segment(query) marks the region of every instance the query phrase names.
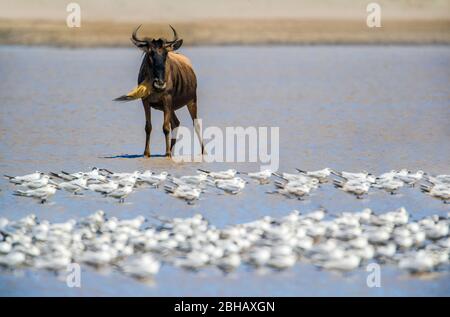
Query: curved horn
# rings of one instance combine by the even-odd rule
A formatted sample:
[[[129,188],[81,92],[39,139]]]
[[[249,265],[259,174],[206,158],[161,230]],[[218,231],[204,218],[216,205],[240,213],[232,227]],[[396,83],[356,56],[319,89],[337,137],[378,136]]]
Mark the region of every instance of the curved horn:
[[[141,40],[137,38],[137,32],[142,25],[140,25],[133,31],[131,39],[134,44],[139,47],[147,46],[148,44],[148,42],[144,40]]]
[[[173,32],[174,36],[174,37],[172,41],[168,41],[167,43],[173,43],[177,41],[178,40],[178,36],[176,30],[170,25],[169,25]]]

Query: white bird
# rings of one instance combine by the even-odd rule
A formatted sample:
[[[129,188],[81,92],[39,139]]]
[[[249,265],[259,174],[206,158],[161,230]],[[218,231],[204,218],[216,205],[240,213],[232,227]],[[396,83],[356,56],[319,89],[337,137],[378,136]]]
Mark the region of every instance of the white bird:
[[[433,240],[439,239],[448,236],[449,232],[449,226],[447,223],[443,222],[437,222],[439,223],[428,224],[424,226],[424,230],[427,238]]]
[[[92,184],[88,185],[88,188],[92,191],[98,192],[101,193],[106,194],[110,193],[118,188],[119,184],[117,182],[113,181],[110,181],[106,183]]]
[[[353,254],[349,254],[341,258],[325,261],[321,266],[326,269],[330,270],[347,271],[355,269],[360,266],[361,258]]]
[[[413,237],[411,236],[394,236],[394,240],[397,245],[401,248],[403,249],[407,249],[411,247],[414,243]]]
[[[20,187],[24,188],[33,189],[37,189],[41,187],[43,187],[50,183],[51,184],[57,184],[52,181],[50,181],[50,179],[48,175],[43,175],[42,177],[36,180],[34,180],[26,182],[22,182],[20,185]]]
[[[365,171],[361,172],[355,172],[357,173],[351,172],[345,172],[347,171],[338,172],[333,170],[331,173],[345,179],[345,180],[350,181],[348,180],[353,180],[362,182],[375,183],[376,179],[372,174]]]
[[[119,202],[121,202],[123,203],[125,199],[133,190],[133,186],[129,185],[125,185],[127,186],[119,187],[111,192],[106,194],[107,196],[115,198],[119,200]]]
[[[173,183],[179,185],[189,185],[198,186],[202,185],[206,180],[207,182],[207,175],[203,173],[201,173],[197,175],[190,175],[182,176],[178,178],[172,176],[169,180]]]
[[[398,189],[400,189],[405,184],[401,180],[393,178],[393,179],[386,180],[388,179],[382,181],[378,180],[377,181],[376,183],[372,185],[373,187],[384,190],[392,195],[394,195]]]
[[[36,189],[24,190],[16,190],[13,195],[29,197],[33,198],[38,199],[43,203],[51,196],[55,194],[56,192],[56,186],[52,184],[48,184],[48,185]]]
[[[81,261],[98,267],[100,266],[104,266],[108,264],[113,260],[115,256],[114,252],[112,252],[109,250],[99,250],[95,251],[87,251],[83,253],[80,259]]]
[[[394,256],[397,250],[397,247],[395,243],[388,243],[385,245],[380,245],[376,247],[376,256],[379,257],[383,257],[390,258]]]
[[[65,182],[60,183],[57,185],[58,189],[62,189],[70,192],[75,194],[84,189],[88,189],[87,184],[87,180],[84,178],[78,178],[80,179],[75,179],[71,181]]]
[[[406,225],[409,219],[409,215],[405,208],[401,207],[396,210],[384,213],[377,216],[376,215],[372,215],[370,221],[371,219],[371,223],[377,226],[385,226],[381,228],[390,232],[392,231],[392,226],[395,225]]]
[[[442,200],[447,204],[450,200],[450,186],[445,184],[441,184],[432,186],[428,186],[424,184],[420,184],[422,185],[420,186],[422,191],[425,192],[431,196]]]
[[[180,179],[182,181],[186,183],[186,184],[197,185],[198,185],[206,181],[207,179],[207,175],[202,173],[201,173],[197,175],[191,175],[181,176]]]
[[[402,169],[399,171],[397,171],[395,177],[399,177],[408,175],[410,171],[406,169]]]
[[[309,194],[311,190],[311,186],[309,186],[300,182],[294,182],[296,181],[289,182],[285,182],[285,183],[278,181],[273,182],[278,189],[278,193],[282,194],[289,197],[293,195],[294,196],[295,196],[299,199],[301,199]]]
[[[281,174],[275,173],[272,174],[278,177],[279,177],[284,180],[293,183],[291,184],[305,185],[310,186],[310,187],[315,189],[319,187],[319,180],[316,178],[311,177],[301,174],[297,174],[283,173]]]
[[[120,187],[121,186],[130,186],[134,187],[138,178],[138,175],[135,171],[135,173],[121,177],[116,180]]]
[[[160,268],[160,264],[152,255],[148,254],[143,254],[145,255],[140,255],[133,258],[130,258],[120,264],[120,268],[122,269],[124,273],[139,279],[143,279],[150,278],[157,274]]]
[[[34,265],[36,268],[50,270],[62,270],[66,269],[71,262],[71,258],[67,256],[54,256],[50,257],[43,257],[39,258],[34,261]]]
[[[120,227],[126,227],[134,229],[139,229],[145,221],[145,217],[143,216],[137,216],[137,217],[130,219],[128,219],[120,220],[117,225]]]
[[[274,173],[272,174],[287,181],[296,181],[300,182],[307,183],[314,181],[318,184],[318,180],[314,178],[312,178],[303,174],[297,174],[287,173],[283,172],[282,174],[276,173]]]
[[[174,261],[174,265],[177,266],[192,270],[196,270],[202,267],[203,267],[209,262],[210,258],[206,253],[198,251],[193,251],[189,253],[188,253],[185,258],[177,259]]]
[[[321,170],[313,171],[305,171],[297,168],[298,171],[303,174],[317,179],[322,183],[327,181],[332,171],[332,169],[330,168],[325,168]]]
[[[423,250],[419,251],[415,252],[400,260],[398,264],[399,268],[404,269],[411,271],[415,273],[426,272],[432,270],[434,267],[434,262],[432,256]]]
[[[215,263],[219,269],[223,270],[225,272],[229,272],[237,268],[241,263],[241,259],[239,255],[235,253],[231,253],[231,254],[225,256],[218,259]]]
[[[101,174],[96,174],[98,175],[89,175],[85,177],[87,180],[88,184],[93,184],[106,183],[108,181],[106,176],[105,176]]]
[[[61,173],[66,175],[67,176],[72,177],[77,179],[80,178],[94,178],[101,174],[99,174],[99,169],[95,167],[94,167],[88,172],[81,172],[69,173],[65,171],[61,171]],[[61,175],[62,176],[61,174],[57,174],[57,175]]]
[[[235,176],[237,172],[235,169],[227,169],[229,170],[215,172],[209,171],[202,169],[198,169],[199,172],[205,173],[209,176],[215,179],[233,179]]]
[[[261,171],[255,172],[238,172],[238,173],[246,175],[260,182],[261,183],[267,182],[267,180],[272,176],[272,172],[270,169],[266,169]]]
[[[7,241],[2,241],[4,242],[0,242],[0,253],[6,254],[10,252],[12,248],[12,247],[11,243]]]
[[[286,269],[295,265],[297,258],[292,252],[291,254],[277,256],[271,257],[267,263],[267,265],[278,270],[281,270]]]
[[[396,176],[398,172],[396,170],[392,170],[388,172],[382,174],[377,177],[376,176],[376,181],[382,183],[380,182],[388,181],[392,180]]]
[[[25,254],[21,252],[17,251],[13,251],[4,256],[0,256],[0,264],[11,267],[15,267],[19,266],[25,262],[26,258]]]
[[[368,193],[370,188],[370,184],[367,182],[362,182],[354,180],[347,181],[347,182],[336,180],[334,180],[333,183],[336,187],[342,188],[343,191],[353,194],[359,199],[361,199],[363,195],[367,194]]]
[[[383,244],[387,242],[390,238],[391,236],[390,232],[385,229],[386,228],[380,227],[382,228],[374,228],[370,230],[365,230],[365,235],[370,243],[375,244]]]
[[[112,172],[108,170],[104,169],[101,170],[108,172],[106,173],[109,173],[108,178],[112,179],[117,180],[128,177],[133,176],[139,176],[139,172],[138,171],[130,172],[132,173],[126,172]]]
[[[365,179],[369,174],[369,173],[365,171],[361,172],[349,172],[343,171],[341,172],[336,174],[341,176],[349,180],[354,179],[358,180],[359,179]]]
[[[249,253],[248,258],[249,263],[250,263],[255,266],[259,267],[260,266],[265,266],[271,257],[271,253],[270,248],[266,247],[257,247]]]
[[[228,179],[215,179],[214,183],[216,187],[223,190],[228,193],[232,194],[236,194],[243,190],[245,187],[246,182],[241,178],[237,177],[236,178]]]
[[[443,175],[438,175],[433,177],[431,176],[430,176],[426,178],[437,183],[442,183],[450,185],[450,175],[449,175],[441,174]]]
[[[165,185],[163,188],[173,196],[182,199],[186,200],[189,204],[192,204],[194,200],[198,200],[201,193],[201,191],[199,188],[193,187],[189,185],[181,185],[175,186]]]
[[[141,181],[153,186],[158,186],[161,182],[165,181],[168,175],[168,173],[164,171],[159,174],[157,174],[150,172],[144,173],[139,175],[138,178]]]
[[[24,182],[30,182],[39,180],[44,174],[44,173],[36,171],[36,172],[29,174],[21,176],[12,176],[4,175],[4,177],[8,179],[11,183],[20,184]]]
[[[422,170],[420,170],[415,173],[409,172],[405,175],[401,174],[396,175],[395,178],[405,183],[406,184],[413,186],[415,185],[415,183],[421,180],[425,174]]]

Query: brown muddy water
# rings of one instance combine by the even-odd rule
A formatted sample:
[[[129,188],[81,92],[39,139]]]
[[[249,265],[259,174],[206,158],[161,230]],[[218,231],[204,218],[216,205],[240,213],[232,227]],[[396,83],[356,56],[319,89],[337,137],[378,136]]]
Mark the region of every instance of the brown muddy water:
[[[398,168],[421,169],[431,173],[450,173],[450,48],[446,46],[294,46],[290,47],[201,47],[181,49],[192,60],[198,77],[199,112],[205,126],[280,127],[280,170],[332,168],[351,171],[366,170],[378,173]],[[114,103],[112,99],[126,92],[135,85],[141,56],[135,49],[66,49],[2,46],[0,50],[0,174],[19,175],[34,171],[86,170],[93,166],[104,167],[116,171],[128,171],[149,169],[166,170],[175,175],[193,174],[197,168],[257,170],[260,163],[176,163],[161,157],[143,158],[144,132],[144,113],[140,102]],[[150,286],[113,271],[96,271],[88,267],[83,267],[81,288],[68,288],[63,279],[50,272],[29,270],[16,272],[0,271],[0,295],[86,296],[125,295],[173,296],[236,295],[245,296],[346,295],[375,296],[450,295],[449,275],[445,272],[425,279],[411,276],[391,266],[382,266],[380,288],[367,288],[365,268],[344,274],[325,272],[306,264],[297,264],[293,269],[262,275],[244,266],[227,276],[215,269],[191,272],[165,265]],[[2,179],[0,183],[0,215],[14,220],[32,212],[42,219],[57,221],[83,217],[101,208],[109,215],[124,218],[155,213],[167,217],[184,217],[200,212],[218,227],[254,220],[265,215],[280,217],[295,209],[307,211],[323,206],[332,214],[370,207],[376,212],[383,212],[403,206],[416,218],[431,214],[444,214],[450,210],[449,206],[409,188],[402,189],[399,195],[391,196],[375,190],[362,201],[326,185],[304,202],[264,193],[273,185],[249,186],[238,196],[207,194],[192,207],[165,194],[160,190],[136,190],[123,205],[93,194],[77,198],[59,192],[49,204],[39,205],[33,200],[12,196],[12,186]],[[164,153],[161,112],[153,111],[152,154]],[[185,108],[178,111],[181,123],[190,126],[189,114]]]

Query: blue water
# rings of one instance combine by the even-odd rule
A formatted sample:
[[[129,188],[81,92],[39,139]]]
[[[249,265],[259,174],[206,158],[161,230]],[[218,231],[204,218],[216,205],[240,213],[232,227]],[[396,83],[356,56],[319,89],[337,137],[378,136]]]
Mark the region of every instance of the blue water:
[[[340,170],[382,172],[398,168],[421,169],[431,173],[450,173],[450,84],[450,48],[446,46],[298,46],[284,47],[206,47],[186,48],[181,51],[191,58],[198,78],[199,113],[206,126],[271,126],[280,128],[280,170],[293,172],[295,167],[312,170],[328,166]],[[144,145],[144,113],[140,102],[114,103],[112,99],[126,92],[135,85],[141,54],[133,49],[68,49],[1,46],[0,54],[0,173],[18,175],[34,171],[87,170],[93,166],[104,167],[117,171],[127,171],[151,169],[168,171],[176,175],[195,173],[195,168],[257,170],[260,163],[176,163],[161,157],[141,158]],[[214,268],[195,273],[164,265],[151,286],[114,272],[99,272],[84,266],[81,289],[68,289],[63,278],[44,271],[25,270],[18,272],[0,271],[0,295],[80,295],[84,296],[129,295],[194,295],[249,295],[286,296],[300,295],[411,296],[450,295],[448,272],[425,278],[412,277],[394,267],[382,266],[382,288],[367,288],[365,268],[343,275],[321,271],[309,265],[299,264],[290,270],[263,274],[243,267],[227,276]],[[207,194],[193,207],[164,194],[162,190],[136,190],[123,205],[93,194],[77,198],[60,192],[46,205],[11,195],[13,187],[2,179],[0,183],[0,215],[14,220],[32,212],[42,219],[56,221],[82,217],[102,208],[107,214],[125,218],[155,213],[167,217],[185,217],[201,211],[217,227],[250,221],[266,215],[283,216],[295,208],[305,212],[323,205],[331,214],[370,207],[376,212],[384,212],[403,206],[416,218],[431,214],[445,214],[450,208],[439,201],[421,194],[417,189],[405,188],[396,197],[374,190],[366,199],[358,200],[327,185],[303,202],[265,193],[273,185],[250,185],[238,196]],[[162,113],[153,110],[152,154],[163,154]],[[181,109],[178,116],[184,125],[191,126],[187,109]]]

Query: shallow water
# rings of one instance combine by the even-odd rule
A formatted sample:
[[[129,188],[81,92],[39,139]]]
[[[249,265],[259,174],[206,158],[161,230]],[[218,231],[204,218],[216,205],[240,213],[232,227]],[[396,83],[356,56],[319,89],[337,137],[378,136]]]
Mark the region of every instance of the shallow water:
[[[450,105],[450,48],[446,46],[388,47],[381,46],[303,46],[299,47],[210,47],[185,48],[181,51],[192,59],[198,77],[199,113],[205,126],[280,126],[280,171],[294,171],[295,167],[311,170],[329,166],[339,170],[366,170],[377,173],[400,168],[421,169],[431,173],[450,173]],[[144,113],[140,102],[116,103],[110,101],[135,86],[141,54],[133,49],[63,49],[2,46],[0,53],[0,173],[18,175],[34,171],[86,170],[93,166],[105,167],[115,171],[128,171],[149,169],[166,170],[175,175],[193,174],[197,168],[257,170],[260,163],[175,163],[162,157],[142,158],[144,142]],[[449,276],[445,273],[426,279],[413,277],[390,266],[382,267],[382,288],[367,288],[365,268],[344,275],[320,271],[310,265],[298,264],[291,270],[261,274],[243,267],[228,276],[213,268],[195,273],[164,265],[151,286],[113,272],[98,272],[87,267],[83,270],[81,290],[68,288],[63,279],[44,271],[0,272],[0,295],[195,295],[287,295],[394,295],[450,295]],[[181,217],[200,212],[218,227],[254,220],[264,215],[281,216],[295,208],[305,212],[321,206],[333,213],[371,208],[378,213],[403,206],[416,218],[435,213],[442,214],[450,211],[449,206],[422,194],[417,189],[405,188],[395,197],[375,190],[363,201],[325,185],[304,202],[264,193],[273,185],[250,185],[238,196],[206,194],[193,207],[168,196],[160,190],[136,190],[123,205],[93,194],[78,198],[59,192],[48,205],[39,205],[35,201],[11,195],[12,188],[3,178],[0,182],[0,215],[15,220],[33,211],[41,219],[56,221],[85,216],[98,209],[122,218],[155,213],[167,217]],[[152,154],[163,154],[162,113],[153,110]],[[183,125],[191,126],[187,109],[181,109],[178,116]]]

